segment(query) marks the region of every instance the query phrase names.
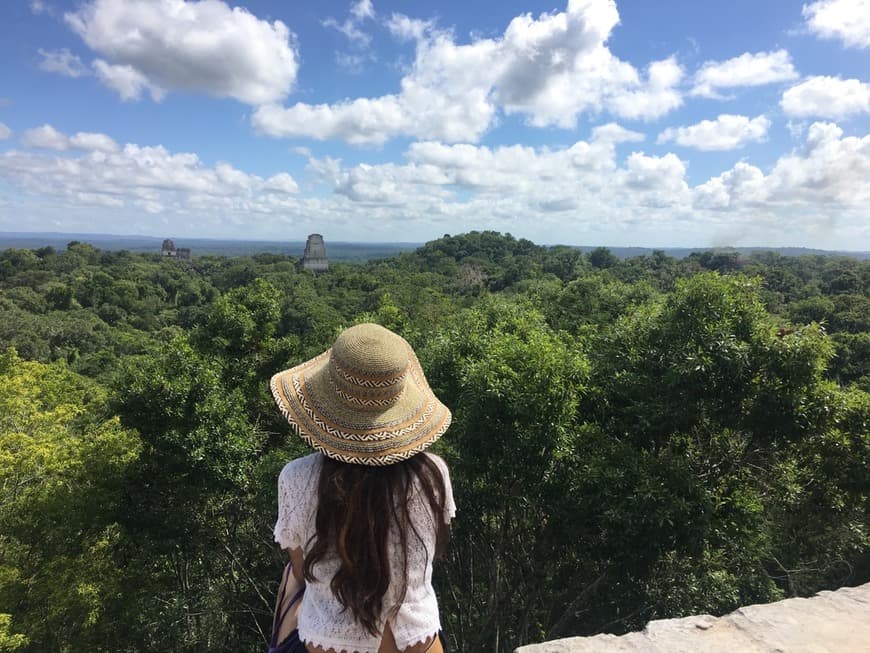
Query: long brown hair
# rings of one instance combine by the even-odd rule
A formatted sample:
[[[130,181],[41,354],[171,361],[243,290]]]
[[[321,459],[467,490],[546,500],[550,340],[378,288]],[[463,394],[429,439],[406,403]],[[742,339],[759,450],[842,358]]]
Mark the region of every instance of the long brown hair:
[[[344,463],[324,456],[318,487],[318,505],[316,519],[316,531],[309,542],[311,546],[304,562],[304,577],[309,581],[317,581],[313,571],[314,565],[328,556],[336,555],[341,564],[331,581],[331,590],[340,603],[354,615],[355,620],[374,636],[380,635],[378,624],[383,607],[383,599],[392,581],[401,583],[398,601],[390,610],[397,611],[404,599],[407,588],[407,565],[409,537],[414,537],[425,547],[423,538],[410,518],[409,503],[418,486],[422,491],[422,496],[430,509],[436,534],[435,552],[426,551],[427,557],[439,558],[443,556],[448,533],[444,517],[446,492],[444,479],[438,465],[424,452],[401,462],[385,466],[370,466]],[[395,527],[403,557],[401,578],[392,577],[389,545],[390,529]]]

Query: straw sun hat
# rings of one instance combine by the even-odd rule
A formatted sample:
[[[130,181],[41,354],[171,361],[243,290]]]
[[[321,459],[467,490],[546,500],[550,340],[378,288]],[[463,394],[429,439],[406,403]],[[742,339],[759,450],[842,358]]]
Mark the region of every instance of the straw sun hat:
[[[451,414],[430,389],[418,360],[410,345],[400,336],[377,324],[362,324],[347,329],[340,334],[331,349],[304,363],[274,375],[271,380],[271,390],[281,412],[303,439],[326,456],[345,462],[368,465],[387,465],[406,459],[428,447],[446,431],[451,421]]]

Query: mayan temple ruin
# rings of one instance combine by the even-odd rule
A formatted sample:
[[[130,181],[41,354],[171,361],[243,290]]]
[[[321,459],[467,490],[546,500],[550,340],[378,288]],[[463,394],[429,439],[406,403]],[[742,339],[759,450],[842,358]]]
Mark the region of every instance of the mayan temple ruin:
[[[321,272],[328,271],[329,267],[328,259],[326,254],[323,236],[319,234],[312,234],[308,236],[302,260],[302,265],[303,269],[315,272]]]
[[[188,260],[191,256],[191,252],[190,248],[176,248],[172,239],[165,239],[162,244],[161,253],[164,257],[174,258]]]

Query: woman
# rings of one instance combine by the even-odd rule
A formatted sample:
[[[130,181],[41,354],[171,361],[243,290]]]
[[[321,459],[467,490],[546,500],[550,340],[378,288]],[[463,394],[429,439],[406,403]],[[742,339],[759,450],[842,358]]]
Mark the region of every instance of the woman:
[[[423,452],[445,432],[451,421],[450,411],[433,395],[411,346],[399,336],[376,324],[362,324],[343,331],[330,350],[303,364],[274,375],[270,385],[279,409],[302,438],[320,452],[287,463],[280,475],[275,540],[289,552],[295,579],[306,586],[298,613],[298,636],[309,653],[441,653],[439,610],[431,582],[433,559],[443,553],[449,520],[456,514],[448,471],[443,459]]]

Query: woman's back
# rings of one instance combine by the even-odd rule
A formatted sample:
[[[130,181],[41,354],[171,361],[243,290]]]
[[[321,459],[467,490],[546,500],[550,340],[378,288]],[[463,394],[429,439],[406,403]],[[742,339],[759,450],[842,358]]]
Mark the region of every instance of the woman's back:
[[[413,349],[405,339],[377,324],[360,324],[342,331],[330,350],[273,376],[270,385],[279,410],[302,438],[321,453],[290,462],[279,477],[279,507],[275,538],[303,568],[306,587],[298,617],[298,636],[312,650],[378,653],[382,641],[394,637],[394,649],[403,651],[434,639],[440,628],[437,602],[431,583],[432,563],[446,541],[447,524],[455,510],[447,467],[441,459],[424,452],[450,427],[451,412],[433,393]]]
[[[355,558],[367,563],[373,559],[370,549],[379,547],[376,533],[358,534],[339,548],[334,541],[323,542],[322,555],[309,569],[312,579],[308,580],[298,619],[299,635],[311,651],[357,651],[361,653],[377,653],[390,637],[394,638],[396,650],[403,651],[430,641],[440,629],[437,601],[431,584],[432,564],[436,551],[439,530],[443,528],[437,521],[423,481],[414,476],[407,492],[407,517],[409,522],[403,545],[401,530],[395,522],[403,512],[402,507],[405,497],[394,496],[393,518],[385,544],[389,567],[385,578],[386,586],[375,626],[377,634],[366,631],[352,609],[347,609],[336,594],[334,580],[342,569],[342,558],[346,564]],[[329,479],[322,478],[325,464],[334,473],[340,473],[344,464],[327,460],[320,454],[313,454],[287,463],[279,478],[279,508],[274,539],[287,550],[302,549],[303,558],[309,558],[317,549],[318,489],[328,485]],[[445,523],[453,517],[455,510],[447,467],[443,460],[431,454],[421,453],[428,459],[396,464],[424,470],[430,460],[437,471],[436,487],[437,503],[442,506]],[[330,515],[321,515],[321,532]],[[374,523],[373,515],[363,515],[365,523]],[[384,573],[377,570],[372,584]],[[329,538],[336,539],[334,532]]]

